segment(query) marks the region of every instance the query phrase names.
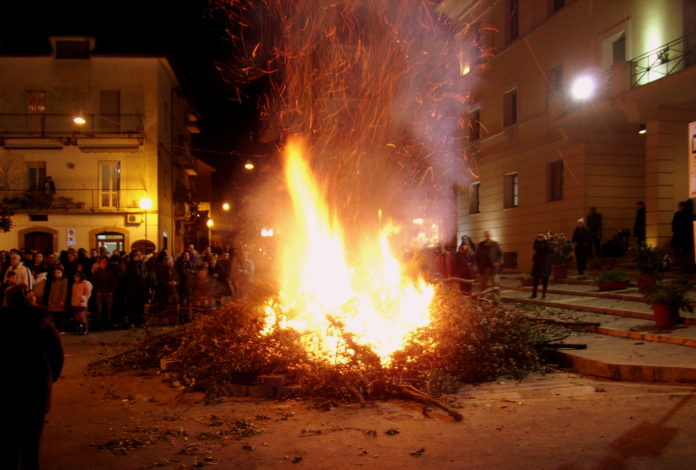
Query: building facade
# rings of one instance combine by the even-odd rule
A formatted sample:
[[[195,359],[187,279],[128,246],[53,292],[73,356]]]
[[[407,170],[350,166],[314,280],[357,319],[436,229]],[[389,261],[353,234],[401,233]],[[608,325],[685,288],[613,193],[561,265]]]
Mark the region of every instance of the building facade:
[[[181,250],[183,246],[193,201],[189,176],[196,173],[196,160],[190,153],[191,134],[197,132],[195,113],[180,88],[179,81],[166,59],[159,57],[126,57],[95,53],[94,38],[70,37],[50,37],[51,55],[0,57],[0,216],[4,226],[0,234],[0,249],[23,248],[55,252],[71,247],[97,248],[103,245],[110,252],[134,248]]]
[[[465,134],[465,152],[478,166],[471,172],[476,176],[459,188],[457,222],[459,235],[468,234],[478,241],[486,229],[502,244],[508,268],[528,269],[531,264],[532,242],[537,233],[549,231],[571,234],[577,220],[596,208],[603,218],[602,242],[606,242],[622,229],[632,229],[638,200],[647,205],[647,243],[667,246],[671,237],[671,220],[679,202],[690,199],[688,160],[693,150],[688,137],[688,125],[696,118],[696,2],[685,0],[618,0],[606,1],[578,0],[447,0],[441,7],[451,18],[461,22],[463,50],[468,52],[461,73],[476,72]]]

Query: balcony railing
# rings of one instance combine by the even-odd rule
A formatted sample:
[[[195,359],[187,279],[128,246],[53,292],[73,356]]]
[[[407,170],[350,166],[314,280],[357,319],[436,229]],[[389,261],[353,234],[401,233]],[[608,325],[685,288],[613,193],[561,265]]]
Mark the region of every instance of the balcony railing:
[[[83,125],[74,122],[75,114],[0,114],[0,136],[7,137],[34,137],[93,136],[104,135],[108,136],[123,135],[141,135],[144,130],[144,116],[140,114],[81,114],[85,121]]]
[[[83,211],[98,212],[135,212],[142,211],[139,207],[139,201],[148,194],[144,189],[127,189],[113,190],[91,189],[59,189],[53,194],[37,191],[13,189],[0,189],[0,204],[5,208],[18,212],[46,211],[53,212],[79,212]]]
[[[693,65],[696,63],[696,31],[674,40],[660,47],[635,58],[630,61],[631,67],[631,87],[635,88],[663,78]]]

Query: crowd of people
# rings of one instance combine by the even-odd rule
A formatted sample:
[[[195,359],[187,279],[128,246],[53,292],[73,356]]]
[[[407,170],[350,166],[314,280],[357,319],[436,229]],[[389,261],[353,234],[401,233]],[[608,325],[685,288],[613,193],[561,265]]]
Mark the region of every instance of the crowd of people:
[[[157,253],[145,255],[138,251],[109,253],[104,249],[68,249],[56,254],[25,250],[0,251],[0,306],[7,307],[6,291],[17,284],[27,286],[33,293],[37,305],[51,313],[54,325],[62,332],[72,331],[78,334],[87,334],[90,329],[105,330],[116,328],[141,326],[146,321],[146,313],[156,313],[179,307],[211,307],[246,295],[254,276],[254,264],[242,251],[233,256],[229,251],[215,251],[208,247],[199,254],[190,243],[176,259],[163,250]]]

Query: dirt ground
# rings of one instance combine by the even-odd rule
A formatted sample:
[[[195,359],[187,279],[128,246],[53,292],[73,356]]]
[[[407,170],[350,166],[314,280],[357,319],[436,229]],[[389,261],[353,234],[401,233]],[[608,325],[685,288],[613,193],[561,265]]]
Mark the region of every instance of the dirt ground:
[[[134,339],[135,331],[63,337],[66,354],[65,372],[54,388],[53,410],[48,416],[42,450],[43,470],[192,468],[249,469],[299,468],[314,469],[378,468],[383,469],[545,469],[568,470],[605,469],[694,469],[696,454],[693,439],[696,434],[696,386],[635,384],[602,382],[567,373],[533,375],[520,382],[501,381],[461,389],[452,399],[465,419],[457,423],[443,412],[409,401],[374,402],[365,407],[343,406],[321,412],[298,400],[279,401],[245,398],[229,399],[214,405],[204,405],[199,394],[182,394],[155,374],[86,375],[87,362],[118,350]]]

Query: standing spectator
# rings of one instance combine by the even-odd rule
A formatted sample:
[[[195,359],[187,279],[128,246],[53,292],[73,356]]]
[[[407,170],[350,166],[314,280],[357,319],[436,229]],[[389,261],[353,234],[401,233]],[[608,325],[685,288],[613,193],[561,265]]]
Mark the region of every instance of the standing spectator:
[[[531,298],[536,298],[539,282],[542,281],[542,293],[541,297],[545,299],[553,258],[553,249],[545,234],[539,234],[534,241],[533,248],[532,268],[531,272],[533,280],[533,286]]]
[[[476,260],[474,251],[462,236],[462,242],[459,246],[455,255],[454,266],[454,276],[467,281],[475,278],[476,272],[475,266]],[[470,293],[471,291],[471,283],[467,282],[459,281],[460,288],[463,292]]]
[[[220,265],[218,261],[217,255],[212,255],[209,257],[208,274],[212,281],[213,291],[212,293],[218,302],[223,298],[227,298],[231,297],[231,290],[228,283],[224,281],[225,275],[224,269]]]
[[[88,334],[89,330],[87,318],[87,308],[92,289],[92,284],[86,279],[83,271],[79,270],[72,275],[74,280],[71,291],[71,305],[75,323],[75,334],[84,335]]]
[[[45,272],[46,268],[44,264],[44,257],[42,253],[36,252],[33,256],[31,271],[35,279],[40,272]]]
[[[157,268],[156,276],[157,282],[156,296],[157,300],[157,310],[162,311],[173,305],[177,305],[178,301],[178,296],[177,287],[179,280],[177,272],[174,266],[173,257],[165,255],[162,261]]]
[[[185,251],[189,253],[191,263],[193,264],[194,268],[197,268],[201,262],[196,253],[196,252],[195,248],[193,244],[188,244],[185,250]]]
[[[67,280],[63,275],[63,269],[60,265],[56,265],[53,270],[52,281],[50,285],[47,300],[47,308],[52,313],[54,325],[61,331],[65,331],[65,323],[66,307],[68,296],[68,285]]]
[[[495,296],[496,302],[499,298],[499,294],[497,291],[499,284],[498,274],[501,267],[502,253],[499,244],[493,240],[489,231],[484,231],[484,240],[480,242],[476,250],[476,257],[479,279],[479,291],[484,292],[489,286],[496,289]]]
[[[1,300],[0,304],[3,308],[7,306],[5,300],[4,294],[8,289],[17,284],[16,281],[17,277],[15,272],[8,272],[3,283],[0,286],[0,300]]]
[[[22,262],[20,256],[18,252],[12,252],[10,255],[10,262],[9,266],[5,272],[5,281],[9,272],[14,272],[16,276],[16,284],[23,284],[29,287],[30,289],[33,288],[33,277],[30,271]]]
[[[238,298],[244,297],[248,294],[250,285],[254,282],[255,266],[253,262],[244,251],[240,251],[239,255],[236,259],[237,262],[233,265],[235,283],[234,290]]]
[[[94,323],[97,328],[105,330],[112,327],[112,309],[114,297],[117,287],[117,278],[113,268],[110,266],[108,257],[103,256],[97,261],[96,269],[92,274],[92,279],[93,291],[96,302],[96,318]]]
[[[465,234],[461,236],[460,241],[460,245],[465,244],[467,244],[473,254],[476,250],[476,245],[471,237]]]
[[[633,227],[633,234],[636,240],[638,246],[645,243],[646,239],[646,204],[642,201],[638,201],[636,204],[636,214]]]
[[[671,241],[671,247],[674,251],[675,256],[677,260],[684,261],[690,260],[693,243],[693,215],[686,201],[678,202],[678,210],[674,213],[671,226],[673,235]]]
[[[220,281],[224,283],[226,287],[227,296],[234,297],[234,294],[232,284],[232,262],[231,255],[229,251],[222,252],[222,256],[218,263],[220,274]]]
[[[52,196],[54,196],[56,192],[56,188],[55,183],[52,178],[51,176],[47,176],[43,182],[42,187],[45,194]]]
[[[573,243],[577,269],[579,275],[579,279],[585,279],[585,270],[593,241],[591,233],[586,226],[583,218],[579,218],[577,222],[570,241]]]
[[[182,306],[188,306],[192,293],[196,275],[196,269],[191,260],[191,256],[188,251],[184,251],[177,261],[176,266],[179,279],[179,301]]]
[[[587,227],[592,236],[592,244],[590,256],[600,256],[600,251],[602,235],[602,214],[597,212],[595,207],[591,207],[586,220]]]
[[[40,442],[46,415],[50,408],[52,383],[57,381],[62,371],[64,356],[59,334],[54,326],[46,320],[45,311],[33,305],[33,294],[27,286],[17,284],[6,292],[8,310],[12,313],[3,321],[11,334],[2,339],[0,353],[6,360],[3,367],[4,401],[3,427],[10,431],[0,442],[0,469],[38,469]]]
[[[145,263],[142,259],[140,251],[135,250],[131,252],[130,258],[126,264],[126,270],[124,280],[125,297],[126,297],[127,322],[134,326],[141,326],[144,322],[144,308],[149,298],[148,289],[148,275]]]

